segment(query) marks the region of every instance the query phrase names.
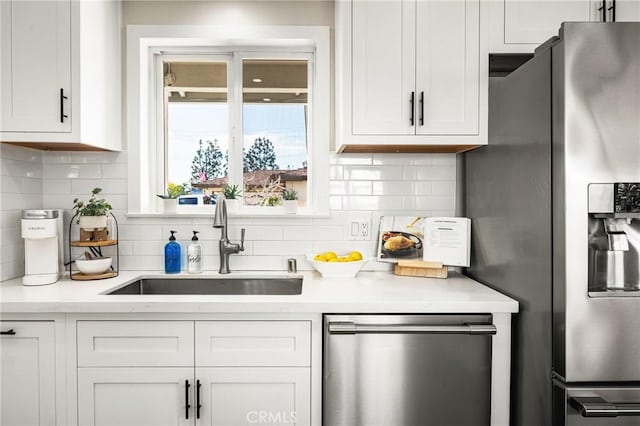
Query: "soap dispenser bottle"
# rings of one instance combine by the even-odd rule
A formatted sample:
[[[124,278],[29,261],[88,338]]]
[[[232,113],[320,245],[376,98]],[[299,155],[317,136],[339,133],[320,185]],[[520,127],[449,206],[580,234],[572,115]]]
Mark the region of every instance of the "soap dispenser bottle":
[[[164,251],[164,257],[165,273],[170,274],[175,273],[179,273],[181,269],[181,249],[180,244],[176,242],[175,233],[178,233],[175,231],[170,231],[171,235],[168,242],[165,246]]]
[[[197,234],[200,232],[194,230],[193,233],[192,242],[188,245],[187,254],[187,262],[188,272],[193,274],[202,272],[201,255],[202,251],[202,247],[199,243]]]

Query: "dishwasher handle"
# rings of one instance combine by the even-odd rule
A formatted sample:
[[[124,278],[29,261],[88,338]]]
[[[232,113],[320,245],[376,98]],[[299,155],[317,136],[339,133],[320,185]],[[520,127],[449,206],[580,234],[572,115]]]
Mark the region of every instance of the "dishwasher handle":
[[[629,416],[640,416],[640,403],[611,403],[600,397],[577,397],[570,397],[570,404],[579,411],[582,417],[606,417]]]
[[[495,335],[497,330],[494,324],[470,324],[466,323],[461,325],[426,325],[404,324],[359,324],[352,322],[329,322],[327,331],[331,334],[408,334],[412,333],[417,334],[456,334],[479,335]]]

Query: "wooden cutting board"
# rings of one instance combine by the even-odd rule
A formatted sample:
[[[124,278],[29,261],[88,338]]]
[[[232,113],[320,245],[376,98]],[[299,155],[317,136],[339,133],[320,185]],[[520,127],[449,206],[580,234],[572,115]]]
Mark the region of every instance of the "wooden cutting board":
[[[448,267],[439,262],[431,262],[416,260],[399,260],[395,267],[394,273],[397,275],[436,278],[447,278],[448,274]]]

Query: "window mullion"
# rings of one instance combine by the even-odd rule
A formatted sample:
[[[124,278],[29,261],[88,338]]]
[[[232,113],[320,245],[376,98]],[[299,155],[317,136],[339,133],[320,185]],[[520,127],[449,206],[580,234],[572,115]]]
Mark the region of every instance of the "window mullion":
[[[238,52],[234,52],[232,60],[232,69],[229,75],[229,86],[232,93],[230,102],[232,111],[230,127],[232,130],[232,143],[230,144],[229,167],[229,181],[243,188],[244,187],[243,166],[243,157],[242,153],[244,132],[243,131],[243,95],[242,88],[243,84],[242,75],[242,60],[241,56]]]

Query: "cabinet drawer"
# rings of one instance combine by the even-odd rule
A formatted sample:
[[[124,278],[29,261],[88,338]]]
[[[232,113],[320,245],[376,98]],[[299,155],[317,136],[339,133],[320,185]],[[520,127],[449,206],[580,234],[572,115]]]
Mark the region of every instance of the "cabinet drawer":
[[[310,366],[310,322],[306,321],[196,321],[196,366]]]
[[[192,321],[77,321],[77,339],[78,367],[115,366],[193,366],[194,333]]]

